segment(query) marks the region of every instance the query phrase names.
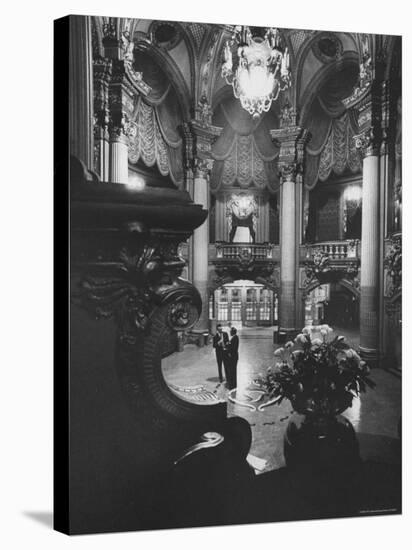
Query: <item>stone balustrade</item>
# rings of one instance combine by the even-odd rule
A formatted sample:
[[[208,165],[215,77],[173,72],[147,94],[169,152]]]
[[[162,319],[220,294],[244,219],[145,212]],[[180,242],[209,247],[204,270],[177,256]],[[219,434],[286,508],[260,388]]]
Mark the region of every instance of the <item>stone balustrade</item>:
[[[360,257],[360,240],[346,240],[344,241],[328,241],[320,242],[305,246],[306,258],[309,259],[313,257],[315,253],[321,252],[323,254],[328,256],[332,260],[343,260],[347,259],[352,260]]]

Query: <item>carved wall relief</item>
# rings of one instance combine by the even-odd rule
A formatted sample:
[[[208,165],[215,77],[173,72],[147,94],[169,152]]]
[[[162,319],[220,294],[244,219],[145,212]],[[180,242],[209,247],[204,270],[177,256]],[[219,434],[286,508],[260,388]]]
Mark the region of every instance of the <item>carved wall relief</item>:
[[[255,243],[256,237],[256,221],[259,210],[255,197],[250,194],[238,194],[230,196],[226,206],[226,215],[228,219],[229,231],[229,242],[233,242],[236,233],[237,227],[247,227],[253,244]]]

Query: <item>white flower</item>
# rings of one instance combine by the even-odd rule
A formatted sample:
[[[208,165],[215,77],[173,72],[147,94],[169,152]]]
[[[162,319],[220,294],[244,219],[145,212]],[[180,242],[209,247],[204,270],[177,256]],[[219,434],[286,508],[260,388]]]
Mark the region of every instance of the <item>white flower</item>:
[[[345,350],[345,354],[348,359],[354,358],[354,353],[352,349],[347,349],[349,350]]]
[[[323,336],[326,336],[328,332],[327,329],[323,328],[320,330],[320,334]]]
[[[294,344],[292,341],[288,341],[285,345],[285,349],[289,349],[293,348]]]
[[[339,342],[343,342],[345,341],[345,337],[341,335],[342,336],[338,336],[337,341]]]
[[[307,340],[305,335],[301,333],[296,336],[295,341],[296,343],[305,344]]]
[[[279,348],[274,352],[274,356],[279,357],[283,356],[284,348]]]
[[[317,338],[313,340],[312,343],[313,346],[320,346],[322,345],[322,341],[318,338]]]

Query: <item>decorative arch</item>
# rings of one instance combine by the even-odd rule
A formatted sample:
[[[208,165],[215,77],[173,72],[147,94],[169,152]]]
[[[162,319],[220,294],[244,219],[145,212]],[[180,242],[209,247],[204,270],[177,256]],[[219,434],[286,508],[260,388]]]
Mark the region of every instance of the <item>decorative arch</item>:
[[[360,35],[355,35],[352,33],[337,33],[326,31],[315,31],[309,37],[300,47],[297,52],[294,68],[294,75],[302,75],[303,68],[308,56],[317,40],[324,34],[333,35],[339,44],[340,50],[340,54],[336,61],[325,63],[328,66],[340,61],[347,53],[351,52],[355,54],[358,65],[359,63],[359,55],[360,47],[355,37]],[[301,82],[295,81],[294,84],[295,100],[295,104],[298,105],[301,88]],[[349,37],[352,42],[356,50],[352,50],[345,47],[344,43]],[[321,68],[322,64],[319,64],[319,68]]]
[[[190,91],[188,88],[183,76],[174,60],[165,52],[148,42],[141,40],[136,45],[137,50],[145,52],[158,64],[165,73],[168,79],[171,83],[175,91],[181,108],[184,121],[189,121],[191,117]]]
[[[320,89],[325,85],[332,75],[345,68],[352,68],[358,71],[359,69],[359,60],[357,52],[344,52],[340,58],[334,62],[322,66],[319,70],[313,77],[306,87],[298,106],[299,108],[299,116],[300,124],[304,125],[306,119],[315,98]]]
[[[316,288],[322,285],[327,284],[334,283],[338,283],[351,293],[356,299],[360,299],[360,292],[359,288],[355,286],[353,282],[343,277],[338,279],[331,277],[329,281],[327,277],[325,277],[325,280],[320,281],[317,279],[312,282],[305,287],[302,293],[302,301],[306,300],[307,296]]]

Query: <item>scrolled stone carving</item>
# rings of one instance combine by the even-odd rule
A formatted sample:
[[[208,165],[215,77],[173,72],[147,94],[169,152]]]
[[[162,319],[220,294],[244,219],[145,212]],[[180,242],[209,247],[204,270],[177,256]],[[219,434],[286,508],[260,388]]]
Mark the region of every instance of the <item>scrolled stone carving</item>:
[[[296,110],[288,102],[281,108],[280,115],[280,128],[291,127],[289,126],[294,126],[296,125],[296,121],[297,115]]]
[[[152,242],[139,246],[134,250],[126,246],[122,247],[113,266],[98,270],[96,274],[88,273],[78,282],[77,289],[73,294],[75,302],[83,304],[96,318],[115,318],[119,326],[121,338],[129,342],[134,342],[139,331],[146,331],[150,324],[150,313],[154,306],[161,303],[171,303],[170,324],[175,330],[187,329],[196,322],[201,306],[197,291],[189,284],[178,277],[186,263],[177,255],[177,242]]]
[[[359,259],[353,259],[340,261],[332,258],[325,252],[320,249],[315,248],[312,253],[312,257],[304,263],[304,273],[305,277],[301,286],[305,289],[310,286],[313,282],[318,281],[321,283],[336,281],[340,279],[349,279],[355,288],[359,288]]]
[[[384,266],[387,271],[387,282],[386,295],[391,298],[402,291],[402,240],[400,235],[391,238],[390,247],[386,254],[384,261]]]
[[[196,120],[200,122],[204,126],[210,126],[212,123],[212,114],[213,112],[210,106],[207,98],[205,94],[203,94],[198,102],[197,106],[195,110],[196,116]]]

